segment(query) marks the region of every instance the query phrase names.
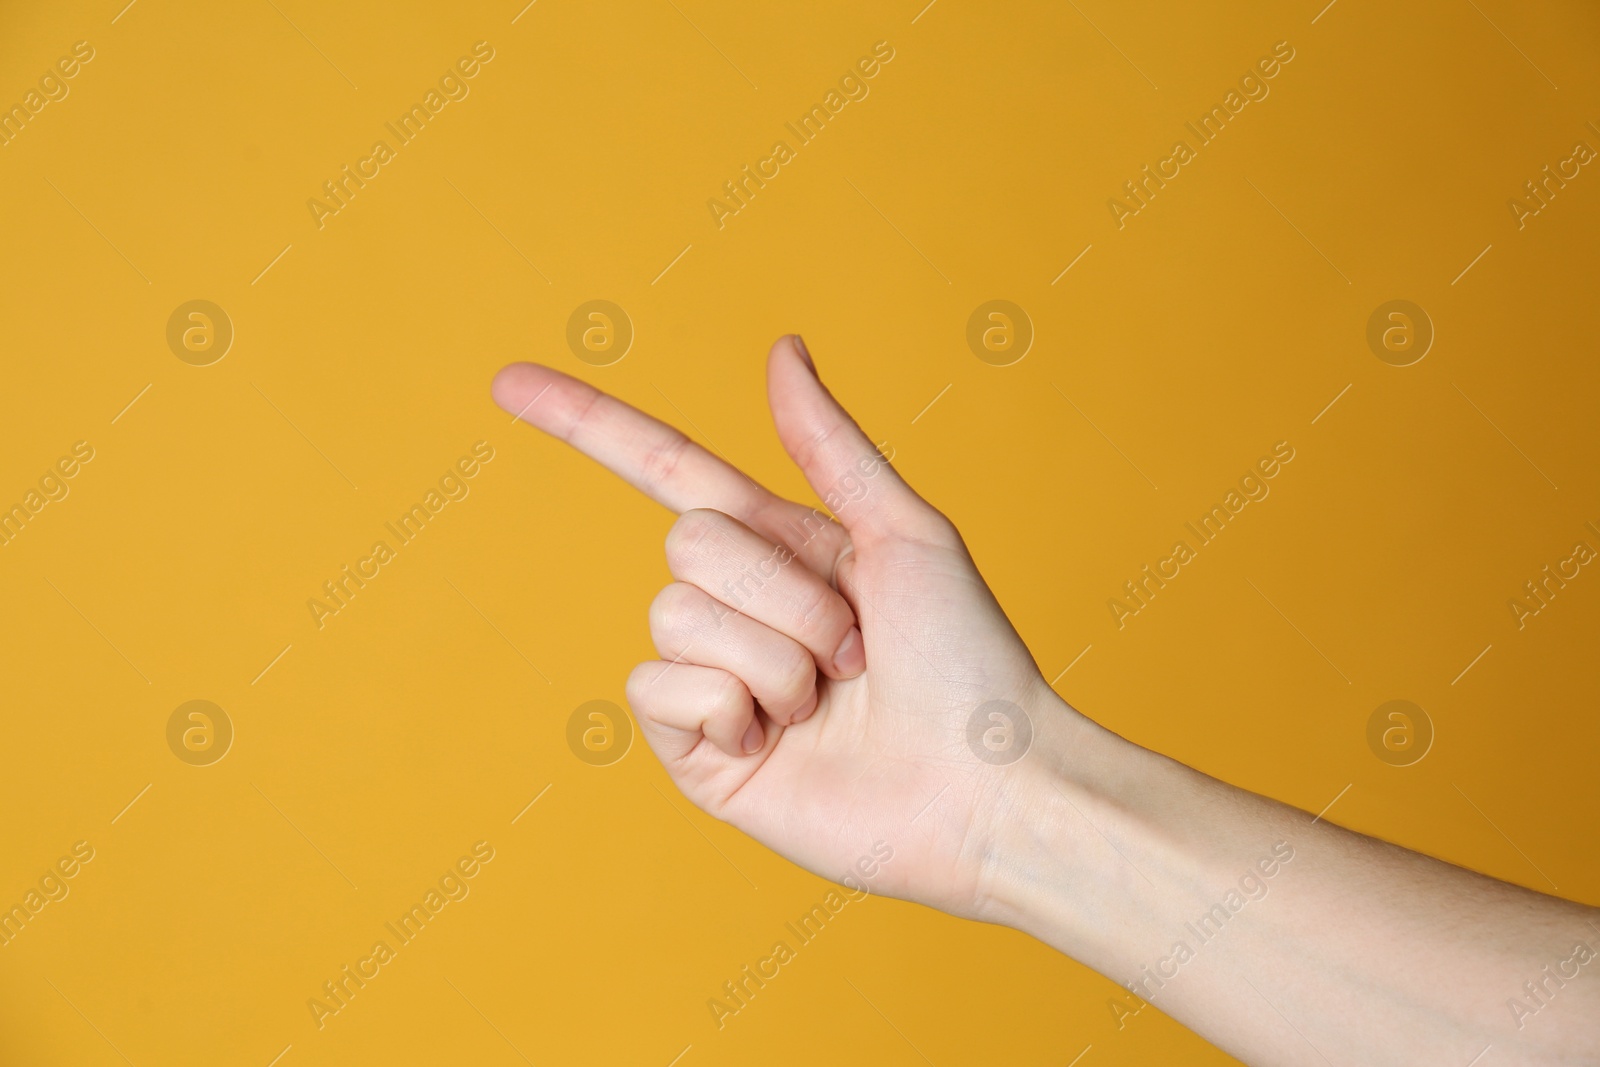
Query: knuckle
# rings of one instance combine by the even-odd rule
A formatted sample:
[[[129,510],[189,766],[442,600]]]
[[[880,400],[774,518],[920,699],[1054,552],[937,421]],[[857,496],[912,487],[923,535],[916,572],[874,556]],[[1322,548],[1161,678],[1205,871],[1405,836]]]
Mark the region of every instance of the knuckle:
[[[834,628],[835,614],[833,610],[836,594],[819,583],[807,583],[797,594],[792,605],[791,634],[805,641],[823,637]]]
[[[812,655],[795,645],[791,650],[774,657],[773,664],[780,699],[797,704],[802,701],[815,685],[817,667]]]
[[[832,421],[809,433],[804,439],[797,443],[794,454],[797,464],[803,469],[808,468],[829,444],[832,438],[844,428],[844,422]]]
[[[648,716],[648,697],[653,673],[659,670],[659,661],[646,661],[638,664],[631,671],[625,683],[624,695],[630,707],[637,716]]]
[[[649,621],[652,634],[659,636],[676,636],[685,634],[694,629],[695,616],[699,607],[702,594],[694,587],[682,582],[674,582],[663,588],[654,599],[649,610]]]
[[[918,510],[913,522],[908,523],[911,539],[923,543],[945,548],[964,549],[964,542],[955,524],[944,514],[930,505]]]
[[[697,558],[702,541],[718,527],[717,513],[706,509],[695,509],[683,513],[673,524],[667,535],[665,543],[665,555],[670,568],[674,574],[692,565]]]
[[[753,707],[753,699],[743,681],[731,673],[723,672],[712,686],[712,690],[708,695],[708,714],[713,717],[732,716],[741,714]]]
[[[663,485],[673,474],[686,454],[691,442],[682,432],[674,431],[670,435],[652,446],[641,461],[642,478],[646,485],[656,487]]]

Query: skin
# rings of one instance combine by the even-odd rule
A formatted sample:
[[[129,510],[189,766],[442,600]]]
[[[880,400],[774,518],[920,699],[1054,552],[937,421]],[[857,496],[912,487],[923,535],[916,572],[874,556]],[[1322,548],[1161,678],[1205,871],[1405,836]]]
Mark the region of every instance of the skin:
[[[1107,1004],[1122,1027],[1152,1004],[1251,1065],[1600,1064],[1600,910],[1501,882],[1359,834],[1211,778],[1104,730],[1055,695],[981,576],[954,526],[901,479],[820,381],[802,342],[792,335],[776,342],[768,359],[769,404],[780,442],[833,515],[776,496],[666,425],[556,370],[527,362],[502,369],[492,391],[505,410],[587,454],[679,516],[665,544],[673,582],[652,603],[648,621],[660,658],[637,666],[626,692],[644,735],[677,785],[695,805],[821,876],[869,883],[872,890],[1029,933],[1131,990]],[[894,853],[870,873],[857,863],[881,841]]]

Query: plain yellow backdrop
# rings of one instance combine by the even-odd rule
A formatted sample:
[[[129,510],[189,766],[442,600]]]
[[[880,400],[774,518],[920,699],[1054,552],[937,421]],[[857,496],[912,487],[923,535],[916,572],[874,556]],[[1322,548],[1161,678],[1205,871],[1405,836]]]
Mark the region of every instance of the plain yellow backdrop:
[[[1600,176],[1591,165],[1533,202],[1524,186],[1600,140],[1599,16],[1575,0],[1530,9],[1496,0],[1210,4],[733,4],[706,0],[358,5],[107,1],[6,6],[0,14],[0,105],[19,104],[80,40],[94,53],[0,150],[0,506],[48,498],[0,550],[5,724],[0,749],[0,906],[18,905],[80,840],[94,853],[0,950],[0,1063],[13,1064],[675,1063],[1231,1063],[1154,1010],[1118,1026],[1106,1004],[1117,986],[1022,936],[879,898],[853,904],[721,1030],[706,1002],[829,888],[679,798],[642,741],[605,767],[581,761],[567,742],[571,714],[588,700],[620,702],[627,669],[652,654],[645,623],[671,515],[489,403],[489,378],[508,360],[548,361],[677,424],[778,490],[811,499],[769,430],[763,354],[781,332],[803,331],[828,383],[917,488],[953,517],[1056,690],[1109,728],[1244,787],[1376,835],[1535,888],[1600,903],[1595,767],[1600,576],[1588,565],[1520,623],[1509,602],[1583,543],[1600,549],[1595,346]],[[1296,458],[1123,627],[1107,605],[1280,440]],[[480,841],[494,852],[455,900],[320,1027],[308,1005]],[[317,621],[307,605],[481,441],[494,458],[335,615]],[[1155,165],[1281,41],[1294,53],[1254,99],[1121,226],[1108,202]],[[620,362],[592,367],[567,345],[568,316],[590,299],[622,307],[635,336]],[[1021,361],[994,367],[968,347],[968,318],[991,299],[1021,307],[1035,336]],[[1394,367],[1367,344],[1368,318],[1391,299],[1420,306],[1435,336],[1421,361]],[[220,306],[235,334],[223,359],[195,367],[168,347],[168,318],[193,299]],[[1368,746],[1368,719],[1390,699],[1420,706],[1434,737],[1421,761],[1394,767]],[[194,699],[221,707],[235,734],[219,762],[186,764],[167,740],[173,710]],[[894,54],[808,145],[786,130],[881,41]],[[402,147],[387,129],[481,41],[494,56]],[[782,139],[795,155],[731,217],[706,203]],[[395,154],[335,215],[306,206],[381,139]],[[45,477],[81,440],[94,452],[68,480]]]

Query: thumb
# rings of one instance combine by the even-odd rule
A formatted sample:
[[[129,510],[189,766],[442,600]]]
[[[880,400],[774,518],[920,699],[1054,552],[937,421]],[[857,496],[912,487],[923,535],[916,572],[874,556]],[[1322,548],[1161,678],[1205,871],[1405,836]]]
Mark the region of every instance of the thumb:
[[[827,508],[854,537],[927,537],[947,521],[904,482],[885,457],[884,452],[868,438],[819,379],[809,353],[798,335],[786,335],[773,344],[768,361],[769,404],[780,441]]]

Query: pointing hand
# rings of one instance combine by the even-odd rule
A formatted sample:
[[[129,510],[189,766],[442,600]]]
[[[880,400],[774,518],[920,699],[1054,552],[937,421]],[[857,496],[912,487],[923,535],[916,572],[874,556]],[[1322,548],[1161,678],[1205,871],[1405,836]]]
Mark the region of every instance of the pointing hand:
[[[780,442],[837,521],[818,508],[779,498],[674,429],[575,379],[536,363],[508,365],[496,378],[492,393],[500,406],[585,453],[679,516],[668,535],[665,554],[674,579],[649,608],[650,631],[661,659],[639,664],[627,682],[627,696],[648,741],[677,785],[696,805],[822,876],[839,880],[880,843],[893,852],[871,888],[965,915],[979,913],[996,820],[1013,800],[1018,758],[1045,721],[1078,717],[1055,697],[985,583],[953,525],[906,484],[819,380],[800,339],[786,336],[772,348],[768,363],[769,402]]]

